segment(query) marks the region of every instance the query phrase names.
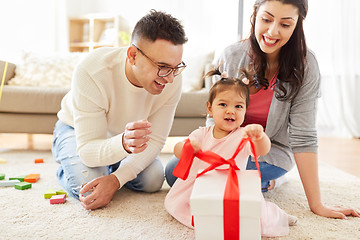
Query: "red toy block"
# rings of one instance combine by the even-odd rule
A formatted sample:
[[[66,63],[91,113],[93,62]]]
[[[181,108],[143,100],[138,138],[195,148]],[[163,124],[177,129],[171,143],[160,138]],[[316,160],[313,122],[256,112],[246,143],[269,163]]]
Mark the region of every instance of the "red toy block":
[[[35,163],[44,163],[44,159],[42,158],[37,158],[39,159],[35,159],[34,162]]]
[[[60,195],[55,195],[50,198],[50,204],[58,204],[65,203],[66,199],[66,195],[64,194]]]
[[[40,174],[31,174],[27,175],[24,179],[25,182],[34,183],[36,183],[40,178]]]

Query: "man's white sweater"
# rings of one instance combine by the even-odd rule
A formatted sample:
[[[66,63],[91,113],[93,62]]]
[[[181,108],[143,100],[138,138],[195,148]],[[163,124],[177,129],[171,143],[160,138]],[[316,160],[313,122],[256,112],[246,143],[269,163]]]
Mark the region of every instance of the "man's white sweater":
[[[90,167],[110,165],[118,162],[123,159],[119,168],[113,173],[118,179],[121,187],[127,182],[133,179],[153,161],[160,152],[171,129],[176,107],[181,95],[181,78],[177,76],[172,84],[167,84],[160,95],[152,95],[144,89],[135,86],[130,83],[125,74],[126,52],[128,48],[99,48],[87,56],[76,68],[71,89],[62,101],[61,108],[58,114],[59,119],[75,129],[78,152],[84,164]],[[136,154],[129,154],[123,149],[122,138],[126,123],[146,119],[151,123],[152,132],[149,136],[148,146],[143,152]]]

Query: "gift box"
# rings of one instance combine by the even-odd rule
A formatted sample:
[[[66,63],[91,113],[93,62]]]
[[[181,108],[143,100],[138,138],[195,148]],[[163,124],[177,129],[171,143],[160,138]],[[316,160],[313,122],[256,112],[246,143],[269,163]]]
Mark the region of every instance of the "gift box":
[[[224,194],[228,178],[228,170],[212,170],[198,177],[195,182],[190,200],[191,212],[193,216],[196,240],[204,239],[208,240],[213,239],[225,239],[224,232],[225,224],[224,217]],[[225,229],[236,229],[240,240],[250,239],[252,240],[261,239],[261,229],[260,222],[262,197],[260,177],[257,170],[247,170],[245,171],[235,170],[237,177],[239,189],[239,195],[235,202],[238,206],[239,213],[237,216],[239,219],[238,225],[232,221],[226,221],[229,226]],[[232,240],[237,238],[229,236]],[[237,209],[232,207],[229,209]]]

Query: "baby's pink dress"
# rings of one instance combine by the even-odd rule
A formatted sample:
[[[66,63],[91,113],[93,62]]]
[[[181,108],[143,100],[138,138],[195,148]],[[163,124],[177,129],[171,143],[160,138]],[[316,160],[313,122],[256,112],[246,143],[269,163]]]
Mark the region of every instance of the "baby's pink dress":
[[[183,224],[191,228],[193,228],[191,224],[192,216],[190,210],[190,198],[193,186],[199,171],[207,168],[209,164],[195,157],[187,179],[185,180],[177,179],[165,198],[165,208],[171,215]],[[213,136],[213,126],[208,127],[202,127],[194,131],[189,135],[189,139],[198,141],[201,145],[202,151],[211,151],[221,156],[225,159],[231,158],[243,137],[243,128],[239,128],[233,131],[225,137],[220,139],[215,139]],[[287,214],[275,204],[264,200],[262,202],[261,225],[262,236],[266,237],[281,236],[289,234],[288,218]],[[246,167],[249,155],[252,155],[250,145],[248,142],[235,158],[238,167],[242,170],[246,170]],[[217,168],[227,168],[227,166],[221,166]]]

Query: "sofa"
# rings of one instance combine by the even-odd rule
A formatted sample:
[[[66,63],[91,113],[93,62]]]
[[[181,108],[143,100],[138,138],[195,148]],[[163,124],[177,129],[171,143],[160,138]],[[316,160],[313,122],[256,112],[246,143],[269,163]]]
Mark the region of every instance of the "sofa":
[[[43,56],[32,53],[24,53],[21,62],[17,64],[9,63],[2,92],[0,107],[0,133],[52,134],[54,126],[57,120],[57,116],[63,96],[69,91],[72,73],[75,65],[84,55],[84,53],[69,53],[60,55]],[[206,54],[189,60],[188,67],[182,75],[184,85],[182,95],[176,110],[175,116],[170,136],[186,136],[200,126],[204,126],[206,119],[206,102],[208,94],[208,86],[201,80],[203,75],[211,65],[213,54]],[[4,65],[4,61],[0,61],[0,76],[3,76]],[[68,83],[64,83],[64,79],[68,79]]]

